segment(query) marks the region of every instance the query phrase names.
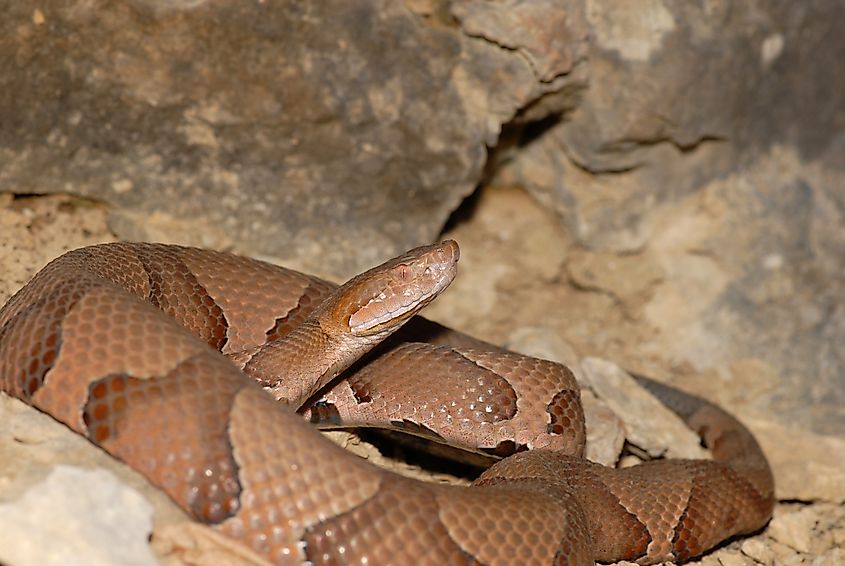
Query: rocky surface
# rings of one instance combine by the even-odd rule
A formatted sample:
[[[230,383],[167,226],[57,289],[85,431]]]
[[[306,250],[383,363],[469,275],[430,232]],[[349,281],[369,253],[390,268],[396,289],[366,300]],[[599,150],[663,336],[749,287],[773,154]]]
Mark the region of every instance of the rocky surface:
[[[0,90],[15,95],[0,97],[0,176],[0,184],[28,192],[73,192],[113,204],[109,224],[125,239],[170,239],[219,248],[229,247],[289,260],[297,258],[313,271],[326,265],[347,275],[380,258],[434,238],[449,214],[480,180],[488,146],[495,145],[501,125],[529,103],[580,81],[568,77],[578,60],[586,33],[583,22],[565,12],[551,20],[541,6],[516,11],[523,23],[515,27],[502,20],[509,7],[490,4],[480,16],[468,5],[460,9],[474,35],[506,24],[514,36],[508,49],[461,31],[452,18],[420,3],[415,14],[400,2],[381,0],[354,2],[163,2],[156,0],[127,0],[119,2],[41,2],[37,8],[17,2],[3,2]],[[519,40],[530,33],[536,42],[522,49]]]
[[[422,0],[313,3],[143,0],[23,3],[0,0],[0,245],[0,303],[50,259],[73,247],[120,238],[172,241],[240,251],[336,279],[439,235],[443,228],[462,245],[461,275],[427,314],[490,341],[569,364],[584,381],[592,459],[613,464],[627,441],[650,453],[695,449],[697,443],[661,437],[665,430],[637,433],[639,423],[654,422],[648,402],[619,402],[620,389],[639,399],[619,367],[668,380],[731,409],[755,432],[773,465],[781,504],[765,532],[729,544],[702,559],[701,564],[837,564],[845,562],[845,357],[844,287],[845,189],[845,37],[838,32],[845,5],[837,0],[680,3],[579,0]],[[107,470],[153,504],[153,549],[159,561],[172,564],[261,563],[258,559],[192,522],[146,482],[54,422],[0,395],[0,507],[17,510],[47,484],[56,464]],[[390,461],[348,435],[336,435],[345,446],[397,471],[437,481],[457,481]],[[454,211],[479,182],[485,186]]]

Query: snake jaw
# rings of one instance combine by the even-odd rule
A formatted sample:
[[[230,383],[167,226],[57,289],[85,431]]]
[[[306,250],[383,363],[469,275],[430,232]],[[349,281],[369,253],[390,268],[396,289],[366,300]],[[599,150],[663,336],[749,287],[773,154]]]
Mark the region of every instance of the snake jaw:
[[[369,336],[392,332],[429,303],[449,285],[456,275],[459,249],[454,241],[449,240],[439,244],[417,248],[368,272],[370,277],[362,281],[357,307],[347,318],[348,331],[355,336]]]
[[[355,335],[368,335],[379,332],[386,327],[395,325],[408,319],[430,302],[443,289],[434,289],[419,296],[410,296],[404,293],[400,295],[387,295],[384,291],[371,299],[360,309],[351,315],[348,324],[351,333]],[[395,305],[397,299],[399,304]]]

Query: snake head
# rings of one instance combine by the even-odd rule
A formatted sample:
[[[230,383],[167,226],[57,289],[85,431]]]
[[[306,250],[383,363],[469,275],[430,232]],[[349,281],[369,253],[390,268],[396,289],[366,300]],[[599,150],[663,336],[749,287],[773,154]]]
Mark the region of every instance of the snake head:
[[[354,336],[381,336],[393,332],[431,301],[451,283],[457,273],[457,263],[460,254],[458,244],[451,239],[437,244],[415,248],[396,258],[392,259],[353,278],[340,288],[331,303],[330,312],[331,317],[345,326],[344,331]]]

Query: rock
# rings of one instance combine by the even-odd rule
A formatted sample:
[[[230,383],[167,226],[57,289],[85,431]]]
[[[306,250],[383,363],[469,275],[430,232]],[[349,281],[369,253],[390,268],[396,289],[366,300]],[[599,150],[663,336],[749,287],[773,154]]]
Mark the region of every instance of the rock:
[[[754,566],[755,561],[742,553],[731,549],[726,549],[718,554],[718,558],[714,558],[710,560],[714,565],[725,566]]]
[[[162,566],[205,565],[215,565],[222,564],[234,566],[269,566],[270,562],[255,554],[251,550],[207,526],[190,522],[169,525],[157,530],[151,544]]]
[[[152,529],[152,507],[141,495],[119,482],[115,476],[104,470],[88,470],[60,465],[53,470],[44,482],[34,486],[16,501],[0,504],[0,561],[19,566],[34,565],[108,565],[118,563],[137,566],[154,565],[156,561],[148,545],[148,538]]]
[[[0,303],[2,303],[34,275],[35,271],[57,256],[71,248],[107,241],[113,239],[106,226],[104,210],[100,207],[92,207],[80,199],[64,196],[57,196],[46,198],[14,198],[9,194],[0,194],[0,254],[3,276],[0,280]]]
[[[635,215],[632,208],[608,202],[622,192],[600,183],[625,183],[617,177],[606,181],[578,170],[572,174],[588,179],[585,200],[565,198],[567,214],[577,214],[581,206],[615,216],[625,228],[624,245],[599,245],[574,235],[594,247],[614,248],[614,252],[591,249],[568,254],[575,260],[566,267],[574,284],[622,307],[622,314],[633,321],[642,318],[647,333],[636,347],[636,357],[649,356],[688,363],[687,374],[728,366],[740,359],[758,358],[774,369],[767,393],[790,423],[798,420],[822,434],[845,434],[845,417],[839,409],[845,400],[842,384],[845,362],[835,353],[845,337],[840,297],[845,290],[838,266],[845,244],[842,228],[845,218],[839,205],[845,172],[803,163],[795,149],[779,146],[760,158],[747,162],[742,171],[696,187],[696,192],[674,202],[661,202],[656,195],[637,199],[651,202],[648,214]],[[559,170],[540,171],[531,166],[531,174],[560,179]],[[561,160],[567,153],[546,148],[545,154]],[[567,336],[581,351],[586,351],[580,341]],[[596,228],[597,220],[578,219]],[[761,406],[769,404],[762,398],[755,402]]]
[[[567,366],[578,376],[580,369],[580,363],[579,358],[573,346],[560,336],[544,326],[519,327],[510,334],[502,346],[517,352],[542,359],[552,360]]]
[[[542,210],[522,191],[509,187],[498,187],[479,194],[471,204],[478,212],[472,223],[458,223],[447,236],[457,240],[462,247],[458,276],[443,295],[426,309],[426,315],[435,319],[449,320],[449,325],[460,330],[474,328],[473,334],[479,338],[502,344],[517,328],[537,326],[548,323],[548,310],[534,315],[521,310],[519,297],[532,297],[536,300],[554,301],[550,288],[562,269],[568,254],[568,248],[559,241],[565,237],[553,217]]]
[[[581,399],[584,407],[587,435],[585,451],[585,458],[609,467],[616,467],[619,461],[626,438],[627,432],[625,421],[612,410],[603,399],[598,398],[591,390],[582,390]]]
[[[633,378],[612,362],[596,358],[585,358],[581,364],[586,385],[612,409],[625,423],[627,440],[654,457],[667,456],[673,458],[707,458],[707,453],[700,447],[699,438],[685,425],[681,419],[637,384]]]
[[[775,551],[758,538],[755,538],[744,541],[741,545],[742,553],[748,557],[753,561],[759,564],[769,565],[774,564],[775,558]]]
[[[768,394],[787,416],[784,422],[799,420],[821,434],[845,430],[845,418],[840,409],[845,393],[842,387],[845,364],[834,352],[845,337],[839,297],[845,288],[834,258],[841,256],[843,214],[829,210],[830,199],[836,199],[836,179],[845,176],[805,173],[793,152],[777,152],[749,167],[745,172],[713,183],[674,210],[671,219],[655,232],[652,247],[668,275],[645,310],[646,315],[666,337],[667,355],[688,361],[697,369],[729,364],[740,358],[759,357],[775,370]]]
[[[578,2],[563,2],[552,0],[507,0],[503,2],[491,3],[478,0],[458,0],[451,9],[466,33],[471,36],[480,36],[506,48],[518,51],[528,59],[538,79],[546,84],[569,74],[575,65],[584,58],[587,50],[587,27],[582,4]]]
[[[640,315],[643,305],[647,303],[657,284],[665,278],[664,270],[656,258],[647,252],[634,255],[623,255],[605,252],[589,252],[578,250],[570,256],[570,260],[567,265],[567,272],[573,284],[578,288],[607,294],[614,299],[629,317],[635,317]]]
[[[819,521],[818,513],[816,509],[810,507],[795,511],[781,508],[776,511],[768,529],[768,535],[783,544],[803,553],[809,553],[812,549],[812,540],[815,535],[814,531]]]
[[[834,548],[814,558],[811,564],[813,566],[836,566],[845,563],[845,549],[838,547],[839,548]]]
[[[0,24],[0,33],[9,40],[0,47],[0,58],[10,62],[0,81],[0,90],[17,93],[0,101],[0,164],[0,185],[11,190],[78,193],[113,205],[110,225],[123,239],[163,239],[216,248],[234,248],[284,260],[326,275],[345,277],[396,253],[435,238],[449,214],[482,178],[487,146],[495,145],[502,124],[531,102],[564,89],[586,39],[586,29],[577,9],[565,10],[553,2],[526,3],[512,15],[510,6],[476,2],[458,3],[462,19],[473,32],[469,37],[448,15],[423,17],[401,3],[377,0],[302,5],[296,2],[244,3],[237,2],[171,3],[151,0],[110,2],[97,1],[71,5],[57,1],[42,2],[36,12],[26,5],[10,3]],[[520,52],[485,39],[505,33]]]
[[[807,37],[830,35],[832,22],[845,16],[845,7],[835,0],[818,0],[802,6],[761,3],[735,10],[726,3],[699,6],[671,4],[657,0],[636,4],[585,0],[585,12],[591,34],[588,52],[589,87],[583,91],[577,107],[537,139],[532,131],[526,148],[507,171],[564,217],[579,241],[591,247],[631,252],[647,240],[654,209],[690,194],[705,184],[782,144],[795,147],[805,161],[819,159],[841,169],[845,164],[840,149],[845,140],[841,128],[827,126],[845,120],[845,105],[840,94],[845,88],[845,76],[830,77],[829,69],[835,67],[845,45],[841,38],[818,50]]]
[[[841,437],[820,435],[795,426],[783,425],[771,419],[761,419],[744,417],[744,421],[754,433],[764,450],[774,470],[776,495],[779,499],[803,501],[820,501],[845,504],[845,441]]]

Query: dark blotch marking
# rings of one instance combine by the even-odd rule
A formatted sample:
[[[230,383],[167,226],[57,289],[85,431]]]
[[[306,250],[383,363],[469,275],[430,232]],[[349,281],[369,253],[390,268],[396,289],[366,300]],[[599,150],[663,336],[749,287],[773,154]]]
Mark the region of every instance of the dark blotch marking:
[[[576,407],[580,407],[580,399],[578,393],[568,388],[557,393],[546,407],[546,411],[549,415],[549,422],[547,426],[547,433],[560,435],[572,429],[575,424],[572,420],[578,418]]]
[[[481,448],[482,451],[492,456],[503,458],[519,452],[528,451],[528,446],[524,444],[518,444],[512,440],[505,440],[498,443],[496,447],[490,448]]]
[[[347,381],[355,399],[358,404],[369,403],[373,400],[368,382],[360,379],[356,379],[356,375],[352,375]]]
[[[186,360],[166,376],[146,379],[140,379],[124,374],[112,374],[90,383],[83,414],[87,437],[93,442],[139,471],[197,519],[207,524],[217,524],[235,515],[240,507],[241,487],[238,478],[238,470],[228,432],[228,417],[232,399],[240,384],[232,380],[220,380],[215,383],[216,377],[207,365]],[[176,425],[187,411],[203,422],[203,426],[183,428]]]
[[[292,309],[284,316],[275,319],[275,325],[266,333],[267,343],[284,336],[303,322],[319,303],[322,298],[326,295],[326,291],[321,289],[314,285],[309,284],[304,290],[296,306]]]
[[[44,384],[47,374],[57,362],[62,344],[62,324],[67,314],[84,294],[84,290],[81,286],[75,289],[61,289],[34,304],[25,307],[6,323],[0,331],[0,360],[6,360],[0,367],[0,383],[3,389],[19,398],[28,402]]]
[[[313,424],[318,424],[341,425],[342,421],[340,414],[335,404],[324,401],[319,401],[310,406],[310,422]]]
[[[100,445],[116,436],[119,424],[128,403],[127,392],[127,381],[130,377],[124,373],[116,373],[89,383],[87,400],[83,409],[83,421],[87,429],[87,437],[96,444]]]
[[[29,400],[43,385],[47,374],[54,366],[62,343],[61,334],[61,323],[57,322],[54,324],[50,324],[46,335],[42,335],[39,341],[33,344],[29,354],[29,367],[23,369],[21,377],[25,399]]]
[[[137,255],[148,277],[150,291],[146,300],[178,321],[180,325],[187,329],[217,350],[222,350],[228,340],[227,333],[229,324],[222,309],[186,265],[174,254],[160,250],[139,249]],[[185,293],[187,287],[190,291]]]

